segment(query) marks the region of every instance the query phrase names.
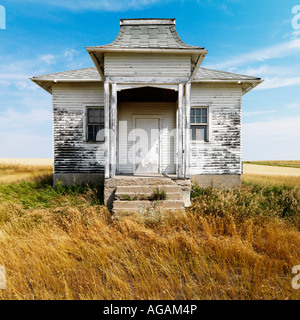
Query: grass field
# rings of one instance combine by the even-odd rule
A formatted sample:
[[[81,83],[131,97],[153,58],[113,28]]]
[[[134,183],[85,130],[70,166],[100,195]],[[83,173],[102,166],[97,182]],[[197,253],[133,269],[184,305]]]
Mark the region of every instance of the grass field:
[[[52,187],[51,166],[0,164],[0,265],[5,266],[7,277],[6,290],[0,290],[0,299],[300,299],[300,291],[292,288],[292,266],[300,264],[300,199],[299,176],[261,176],[257,174],[244,174],[242,188],[228,190],[202,189],[196,186],[192,190],[192,205],[185,214],[157,213],[113,219],[105,207],[101,205],[101,186],[67,188],[60,185]]]

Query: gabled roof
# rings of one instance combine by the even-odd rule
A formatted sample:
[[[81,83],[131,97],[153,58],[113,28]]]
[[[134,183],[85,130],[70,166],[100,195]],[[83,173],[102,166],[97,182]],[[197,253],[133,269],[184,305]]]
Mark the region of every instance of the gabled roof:
[[[118,35],[112,43],[106,45],[90,47],[87,48],[88,52],[102,49],[105,51],[109,49],[160,49],[194,50],[203,50],[203,47],[188,45],[181,40],[175,28],[175,19],[121,19],[120,22],[121,27]]]
[[[52,82],[97,82],[103,81],[102,80],[96,67],[90,67],[88,68],[78,69],[37,76],[30,78],[31,80],[39,85],[47,91],[51,93]],[[250,91],[248,90],[254,86],[250,84],[255,83],[259,84],[262,80],[256,77],[228,72],[204,68],[200,67],[197,72],[195,78],[192,82],[203,82],[210,81],[208,82],[221,81],[225,82],[232,81],[243,81],[248,83],[244,89],[245,92]]]
[[[200,67],[197,72],[193,81],[198,82],[198,81],[209,80],[236,80],[240,81],[244,80],[261,80],[261,78],[245,75],[240,74],[217,70],[204,68]]]
[[[57,81],[66,80],[76,80],[81,81],[85,80],[90,81],[101,81],[101,78],[96,68],[97,67],[87,67],[89,68],[78,69],[59,72],[48,74],[37,76],[30,78],[33,81],[52,81],[59,80]]]
[[[32,77],[31,80],[36,81],[55,81],[53,80],[60,81],[68,80],[89,81],[102,81],[96,67],[89,67],[87,68],[71,70],[43,75]],[[229,72],[210,69],[200,67],[197,72],[194,81],[199,82],[207,80],[233,80],[240,81],[245,80],[260,80],[261,78]]]

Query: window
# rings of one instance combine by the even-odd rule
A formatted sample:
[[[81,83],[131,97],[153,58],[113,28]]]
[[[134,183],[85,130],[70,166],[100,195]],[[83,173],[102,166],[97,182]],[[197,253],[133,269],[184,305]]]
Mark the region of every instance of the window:
[[[208,141],[208,108],[206,107],[197,107],[195,108],[191,108],[190,115],[191,135],[191,140],[194,141]]]
[[[96,107],[91,107],[87,108],[87,141],[90,142],[103,142],[104,140],[104,108]]]

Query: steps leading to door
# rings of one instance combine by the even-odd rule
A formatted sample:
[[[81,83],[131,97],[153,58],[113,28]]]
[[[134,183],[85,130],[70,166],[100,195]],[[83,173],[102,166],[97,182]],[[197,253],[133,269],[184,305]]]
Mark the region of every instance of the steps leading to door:
[[[105,180],[105,200],[108,207],[112,209],[112,213],[116,214],[123,213],[130,213],[150,211],[156,210],[177,211],[175,212],[185,211],[185,207],[189,205],[190,184],[190,180],[178,180],[167,177],[159,176],[152,177],[128,176],[115,176],[117,177]],[[157,194],[157,188],[159,193],[155,196],[155,190]]]

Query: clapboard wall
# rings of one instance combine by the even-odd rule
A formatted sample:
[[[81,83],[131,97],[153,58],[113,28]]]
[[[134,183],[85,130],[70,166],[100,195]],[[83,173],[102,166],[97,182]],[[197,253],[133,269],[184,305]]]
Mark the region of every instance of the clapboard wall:
[[[179,55],[181,54],[165,55],[152,53],[148,54],[134,53],[124,53],[121,55],[118,53],[106,53],[104,56],[104,69],[106,77],[111,79],[120,78],[134,77],[135,81],[138,82],[142,79],[148,78],[150,82],[159,82],[164,80],[162,79],[173,79],[178,82],[181,81],[187,81],[191,73],[191,55]]]
[[[104,105],[104,92],[103,83],[91,82],[86,83],[58,83],[53,85],[53,132],[54,138],[54,173],[103,173],[105,160],[104,157],[104,143],[89,143],[85,142],[84,131],[84,116],[86,106],[97,106]]]
[[[242,173],[241,158],[241,103],[242,93],[241,86],[234,84],[225,84],[220,83],[216,84],[200,83],[192,83],[191,90],[191,107],[196,106],[208,106],[210,115],[209,118],[209,134],[210,132],[209,142],[191,142],[191,174],[202,174],[206,175],[227,174],[232,174],[239,175]]]

